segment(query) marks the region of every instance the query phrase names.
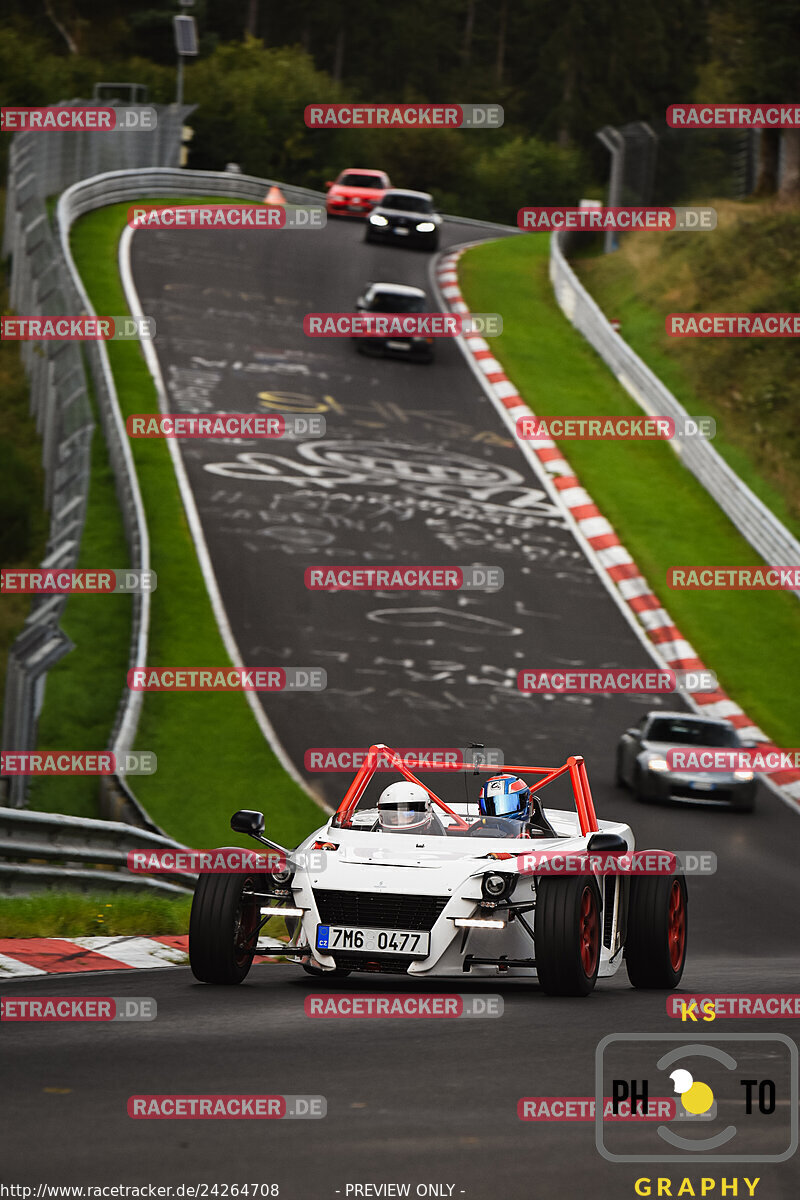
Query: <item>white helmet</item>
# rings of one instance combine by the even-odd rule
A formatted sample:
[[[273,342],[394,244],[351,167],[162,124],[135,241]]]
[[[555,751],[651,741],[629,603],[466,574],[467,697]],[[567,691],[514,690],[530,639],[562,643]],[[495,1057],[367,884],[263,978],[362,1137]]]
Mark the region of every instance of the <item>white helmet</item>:
[[[380,828],[386,832],[409,831],[423,832],[433,821],[433,810],[430,798],[427,792],[421,785],[405,781],[398,781],[388,786],[382,793],[378,801],[378,809]]]

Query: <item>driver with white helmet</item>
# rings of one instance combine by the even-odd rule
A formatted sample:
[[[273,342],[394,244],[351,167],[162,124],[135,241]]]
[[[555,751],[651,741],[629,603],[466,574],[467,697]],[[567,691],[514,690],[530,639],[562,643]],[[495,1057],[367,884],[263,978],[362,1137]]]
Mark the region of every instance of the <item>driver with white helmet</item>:
[[[423,836],[444,834],[444,827],[436,815],[428,792],[421,785],[403,780],[394,783],[385,788],[378,801],[378,830],[393,833],[407,833]]]

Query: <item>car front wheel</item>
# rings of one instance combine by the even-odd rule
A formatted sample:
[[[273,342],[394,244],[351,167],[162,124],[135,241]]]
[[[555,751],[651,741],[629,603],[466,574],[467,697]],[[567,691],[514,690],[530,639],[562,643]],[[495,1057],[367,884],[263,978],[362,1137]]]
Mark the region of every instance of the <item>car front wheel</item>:
[[[544,877],[537,884],[534,929],[536,969],[542,990],[551,996],[586,996],[594,989],[599,968],[601,947],[601,909],[599,890],[592,876]]]
[[[632,985],[638,988],[673,989],[681,979],[685,963],[688,929],[688,910],[686,881],[682,874],[633,876],[631,880],[625,956],[627,972]]]
[[[196,885],[191,911],[189,935],[189,956],[192,972],[199,981],[211,984],[238,984],[248,975],[255,953],[256,935],[260,922],[260,903],[252,896],[259,888],[258,876],[235,874],[201,874]]]

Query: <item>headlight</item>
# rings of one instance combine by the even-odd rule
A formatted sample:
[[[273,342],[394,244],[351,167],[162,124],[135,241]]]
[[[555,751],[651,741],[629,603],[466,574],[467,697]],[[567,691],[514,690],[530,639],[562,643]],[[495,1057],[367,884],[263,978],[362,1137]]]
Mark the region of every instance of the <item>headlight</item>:
[[[507,898],[513,889],[516,879],[515,875],[509,875],[492,872],[484,875],[481,886],[484,897],[491,901],[497,901]]]
[[[369,222],[374,225],[379,226],[384,226],[388,225],[388,220],[380,214],[372,214],[369,218]]]
[[[434,231],[436,227],[433,222],[423,222],[416,225],[416,231],[425,233]]]
[[[649,770],[658,772],[665,771],[669,769],[667,761],[663,758],[653,758],[649,760],[647,765]]]
[[[293,868],[291,869],[272,873],[271,877],[277,888],[282,889],[286,888],[291,882],[295,873]]]
[[[751,781],[754,777],[754,772],[747,770],[736,770],[734,773],[734,778],[739,781]]]

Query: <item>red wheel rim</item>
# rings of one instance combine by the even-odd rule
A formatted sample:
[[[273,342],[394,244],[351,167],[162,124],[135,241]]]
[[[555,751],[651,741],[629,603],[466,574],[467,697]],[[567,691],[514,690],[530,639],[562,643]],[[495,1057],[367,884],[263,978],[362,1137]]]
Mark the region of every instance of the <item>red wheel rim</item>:
[[[579,922],[579,945],[581,961],[584,972],[587,977],[591,977],[596,970],[599,953],[599,920],[597,903],[595,894],[592,887],[588,886],[583,890]]]
[[[673,970],[678,970],[683,962],[686,934],[686,915],[683,891],[679,881],[675,880],[672,885],[669,900],[668,925],[668,944],[670,960]]]
[[[244,891],[237,913],[234,931],[234,958],[237,966],[245,966],[252,953],[253,937],[258,927],[260,919],[260,911],[257,905],[252,901],[248,902],[246,898],[248,891],[253,890],[249,888]]]

